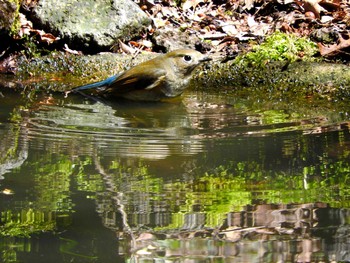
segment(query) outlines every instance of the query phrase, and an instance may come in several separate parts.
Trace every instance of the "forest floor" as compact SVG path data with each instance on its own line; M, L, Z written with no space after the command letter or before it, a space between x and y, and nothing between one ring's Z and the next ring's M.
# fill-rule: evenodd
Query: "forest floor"
M111 50L113 52L134 54L148 51L153 52L166 51L167 47L161 45L166 42L179 46L187 44L194 45L197 50L204 52L221 53L228 59L234 58L239 54L251 50L253 46L264 41L266 37L277 31L293 34L298 37L306 37L315 43L318 48L318 55L327 59L348 62L349 58L350 44L349 30L350 26L350 7L345 1L335 0L269 0L265 1L259 0L188 0L184 1L168 0L159 1L149 0L139 0L138 4L149 16L153 23L138 36L132 39L119 40ZM14 37L16 52L8 52L0 58L0 73L10 73L16 69L15 58L19 51L29 57L41 55L53 50L57 50L75 54L82 54L81 50L72 50L65 44L57 45L59 38L50 32L46 32L39 28L35 28L32 23L22 13L20 19L21 26L18 35ZM38 0L26 0L22 5L22 9L27 11L34 7ZM303 52L299 52L300 59L304 56Z

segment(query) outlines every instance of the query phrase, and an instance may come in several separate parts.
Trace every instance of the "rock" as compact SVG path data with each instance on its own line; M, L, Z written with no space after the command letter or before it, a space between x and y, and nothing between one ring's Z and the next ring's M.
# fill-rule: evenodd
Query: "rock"
M16 31L19 25L18 21L19 11L19 4L18 0L2 0L4 1L0 1L0 33L1 35L5 33L14 32Z
M196 47L197 42L200 42L200 39L194 35L182 31L178 28L173 27L172 25L169 25L165 28L159 28L157 34L153 37L153 41L155 45L157 48L155 48L161 50L164 52L168 52L177 49L185 48L189 48L194 49L195 45Z
M122 39L129 38L135 35L151 22L147 15L131 0L113 0L115 1L101 0L97 1L93 0L62 0L58 1L54 0L41 0L34 9L32 19L39 24L46 30L57 35L73 48L86 51L91 50L95 51L107 50L116 43L117 39Z
M334 27L321 27L323 28L316 29L311 32L310 37L312 39L316 42L321 42L325 44L331 44L337 41L339 37L340 32Z
M25 56L20 56L17 61L18 65L18 69L15 75L0 75L0 87L9 87L22 90L24 85L29 90L33 89L38 90L63 91L69 90L77 86L101 80L113 75L121 72L147 60L151 59L158 55L154 53L140 53L135 57L132 55L119 54L107 52L103 52L96 55L87 55L81 56L69 54L62 52L52 52L48 55L43 57L34 58L29 61Z

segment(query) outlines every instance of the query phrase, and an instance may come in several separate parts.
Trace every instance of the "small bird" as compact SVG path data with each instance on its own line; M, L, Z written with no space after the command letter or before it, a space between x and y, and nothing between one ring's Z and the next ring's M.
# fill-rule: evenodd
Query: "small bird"
M160 101L169 98L173 98L181 95L189 83L192 73L197 66L203 62L212 60L210 58L197 51L189 49L179 49L159 56L155 58L140 64L122 73L110 77L102 81L97 82L78 87L72 90L74 92L79 92L94 88L98 96L106 98L124 98L139 101Z

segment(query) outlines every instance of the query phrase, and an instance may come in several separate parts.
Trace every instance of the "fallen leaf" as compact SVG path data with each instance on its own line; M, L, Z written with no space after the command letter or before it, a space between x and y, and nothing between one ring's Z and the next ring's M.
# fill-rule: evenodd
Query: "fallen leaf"
M222 26L222 29L227 35L232 36L236 35L238 32L238 31L234 25L231 25L230 24Z
M81 55L83 53L81 51L73 50L69 48L67 44L64 44L64 46L63 50L71 54Z
M311 11L312 12L315 14L316 18L320 18L320 14L323 10L323 12L327 11L319 4L321 1L322 0L305 0L304 3L304 8L305 12Z
M122 42L123 41L118 40L120 49L125 53L128 54L134 54L138 51L137 50L129 46Z
M254 2L256 1L252 0L245 0L244 2L245 4L243 8L244 9L250 10L254 5Z
M203 2L203 0L187 0L187 2L186 0L182 6L182 9L185 11L190 10L188 9L193 8L193 10L196 8L199 3Z
M56 37L50 33L44 33L40 35L41 40L42 42L46 42L47 44L51 44L56 41L60 39L59 37Z
M339 53L343 52L343 49L350 47L350 37L349 39L345 39L341 37L340 37L339 41L337 44L329 45L331 46L326 46L320 43L318 43L318 45L320 52L321 56L325 56L329 57L338 55Z
M17 68L17 64L16 57L14 56L9 56L0 62L0 73L9 74L14 74L16 72Z

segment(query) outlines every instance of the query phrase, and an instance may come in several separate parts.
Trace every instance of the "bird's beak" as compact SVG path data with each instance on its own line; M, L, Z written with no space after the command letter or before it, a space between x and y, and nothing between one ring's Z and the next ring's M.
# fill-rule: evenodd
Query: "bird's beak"
M209 57L204 57L199 60L201 62L211 61L213 59Z

